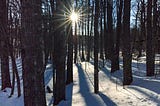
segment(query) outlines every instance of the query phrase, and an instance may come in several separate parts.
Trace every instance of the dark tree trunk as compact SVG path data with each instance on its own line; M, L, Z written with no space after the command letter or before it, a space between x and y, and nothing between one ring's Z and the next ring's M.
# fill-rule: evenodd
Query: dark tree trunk
M116 42L114 50L115 55L113 57L113 66L115 66L111 69L114 71L119 70L119 55L120 43L120 39L122 31L122 22L121 24L122 16L122 12L123 4L123 0L118 0L117 3L117 21L116 36Z
M115 63L114 59L115 61L115 56L113 50L114 46L113 39L114 34L113 36L113 20L112 16L113 6L113 0L108 0L107 3L107 18L108 32L108 41L107 39L108 44L108 48L107 49L109 58L111 61L111 72L114 72L115 71L114 66L115 68L114 63L115 65L114 61Z
M103 33L103 0L101 0L101 7L100 16L101 14L100 21L100 57L103 61L104 60L103 49L104 51L103 47L104 48L103 44L104 46L103 41L104 43Z
M146 27L145 22L146 24L146 17L145 6L145 2L146 1L142 0L141 5L142 10L141 11L141 34L142 44L141 42L143 48L143 40L145 39L146 35ZM141 47L141 49L142 49L142 48ZM142 52L142 51L141 50L141 52Z
M63 26L58 26L63 24L62 23L66 20L62 20L66 18L61 15L58 14L64 14L62 10L64 9L65 10L64 6L65 2L65 0L58 0L57 2L57 6L56 10L55 19L56 20L55 25L57 25L57 27L55 31L54 42L54 50L53 59L55 64L56 76L55 81L56 81L54 89L55 89L54 96L54 105L57 105L61 100L65 100L65 84L66 86L65 81L65 68L66 52L66 46L65 41L66 41L65 37L67 36L63 35L66 33L64 31L65 27Z
M147 35L146 39L147 37L146 48L146 64L147 68L146 66L147 76L153 76L154 74L154 60L153 45L153 40L152 25L152 0L148 0L147 11Z
M157 18L157 0L153 0L153 41L152 42L153 42L153 56L154 56L154 62L157 59L155 57L156 50L158 47L156 47L157 44L156 44L156 41L158 37L157 36L158 34L157 34L157 21L158 21L158 18ZM160 61L160 60L159 61ZM155 63L154 63L155 64ZM155 65L154 66L155 66ZM155 69L155 68L154 69Z
M98 58L99 44L99 37L98 26L99 12L99 0L96 0L95 3L95 11L94 26L94 92L97 93L99 92L99 81L98 74L99 70L98 69Z
M140 44L139 40L140 41L139 39L140 35L139 37L140 34L139 33L137 23L138 25L138 19L140 8L140 1L136 1L138 2L137 7L136 15L135 20L135 24L132 36L131 39L132 39L131 43L132 41L132 48L131 46L132 50L133 53L136 48L136 42L138 38L138 44L137 43L138 49L137 47L138 50L138 52L141 47L141 45L138 45Z
M12 68L13 72L13 78L12 82L13 80L12 86L12 90L10 96L14 94L15 78L16 78L17 82L17 83L18 97L22 96L21 95L20 80L18 72L18 69L17 69L15 57L14 58L12 54L11 58L12 60L12 66L13 70Z
M87 11L88 9L87 13L88 17L87 24L87 36L88 34L87 39L87 55L86 59L89 63L90 59L90 36L91 38L90 33L90 0L88 0L88 4Z
M10 96L12 96L14 93L15 79L16 77L17 83L18 98L19 97L21 96L21 89L20 84L20 80L17 67L16 62L15 56L13 54L13 47L9 47L11 59L12 61L12 67L13 73L12 84L12 88Z
M78 42L77 29L77 22L75 22L75 32L74 36L75 40L74 45L74 63L77 63L77 59L78 47ZM78 5L77 2L77 0L75 1L76 3L76 7ZM77 11L77 10L76 9L76 11ZM80 48L79 47L79 49L80 49Z
M68 24L67 29L68 44L68 52L67 56L68 54L67 61L67 77L66 84L69 84L73 82L73 41L72 26L72 22L69 22L69 26ZM71 5L72 2L70 1L69 5ZM66 7L69 8L68 4Z
M105 58L108 59L109 55L108 57L108 52L107 47L108 49L108 45L107 40L108 42L107 33L107 27L106 23L107 25L106 18L106 1L108 0L104 0L103 8L104 18L104 46L105 54Z
M114 37L113 32L113 20L112 16L113 6L113 0L107 0L107 24L108 30L107 37L108 38L107 41L108 48L107 46L108 55L108 59L112 60L111 61L111 72L113 72L113 69L112 71L113 68L112 69L113 66L113 62L112 61L113 57L112 53L113 55L113 35Z
M75 40L74 45L74 63L77 63L77 54L78 50L77 52L78 45L78 41L77 30L77 23L75 21L75 32L74 36Z
M0 0L0 16L1 14L0 19L0 43L1 41L0 47L1 51L0 49L1 53L0 55L1 61L1 72L2 84L2 88L1 88L2 90L6 88L7 87L11 88L11 83L9 69L9 60L8 55L9 57L8 50L8 46L7 42L8 38L7 31L7 21L8 17L7 6L7 1L5 0Z
M45 92L44 77L44 71L43 52L41 47L43 47L42 44L42 38L43 40L41 33L41 0L35 0L32 2L29 1L31 0L25 0L27 1L22 1L22 27L24 32L22 42L22 55L23 73L23 80L24 98L24 105L27 106L45 106L46 104Z
M132 60L131 49L131 44L130 40L131 42L130 35L130 9L131 1L129 0L124 0L124 8L123 23L123 34L122 38L123 48L122 54L123 52L123 85L127 85L131 84L133 80L132 75L132 71L131 64Z
M12 21L10 24L10 26L8 30L10 37L11 38L6 40L8 41L6 42L8 45L9 50L9 54L11 58L12 66L12 73L13 71L12 76L12 87L11 92L9 97L10 97L14 94L15 84L15 80L17 81L17 85L18 97L22 96L21 95L21 91L20 78L19 76L17 67L16 62L16 55L13 53L17 51L16 50L14 47L14 43L17 41L14 42L14 40L13 36L15 36L18 43L18 32L17 34L18 26L18 20L16 16L15 21L14 23L13 20L12 12L10 9L10 15L9 13L10 17L10 21L11 19ZM15 27L12 26L16 25L15 26Z
M82 54L81 61L85 61L84 52L84 22L83 24L84 19L83 18L85 17L82 17L82 35L81 39L82 47Z

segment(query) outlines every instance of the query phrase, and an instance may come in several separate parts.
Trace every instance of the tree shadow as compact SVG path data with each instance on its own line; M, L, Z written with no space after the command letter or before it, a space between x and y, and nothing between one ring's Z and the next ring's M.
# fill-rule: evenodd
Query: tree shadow
M78 64L76 65L78 69L79 81L80 91L79 91L84 98L86 105L87 106L103 106L104 105L101 101L97 99L96 95L92 94L90 91L90 89L87 81L86 80L86 76L83 69L82 68L80 64ZM104 95L100 94L101 96L100 95L101 99L105 102L103 103L108 103L106 102L108 101L103 99L108 98ZM109 98L108 99L109 101Z
M66 106L67 103L67 106L72 106L72 102L73 88L73 84L74 86L73 82L72 84L67 85L66 90L66 99L64 103L63 101L64 104L62 105ZM66 103L66 104L65 105L65 103Z
M107 106L117 106L113 101L101 92L99 92L99 95L104 102Z
M134 90L135 90L143 94L144 95L146 95L146 98L138 98L146 101L149 99L152 101L153 101L158 104L159 104L160 102L160 98L159 100L158 95L154 95L151 93L145 92L147 91L142 90L138 87L134 86L128 86L130 87L126 87ZM130 92L132 92L128 89L125 89ZM158 105L158 106L159 106L160 105Z
M136 86L144 88L154 92L158 94L160 94L160 89L159 91L160 85L160 79L158 79L151 77L143 77L135 75L133 75L134 82L133 82L131 86L130 84L130 89L132 86Z
M108 68L112 67L111 66L110 64L106 64L108 62L105 62L105 65L104 67L100 67L100 71L102 71L106 76L106 77L110 78L110 81L119 85L122 85L123 79L123 77L122 70L117 70L117 71L113 73L112 74ZM95 64L93 62L89 62L93 65ZM102 64L101 61L100 64Z

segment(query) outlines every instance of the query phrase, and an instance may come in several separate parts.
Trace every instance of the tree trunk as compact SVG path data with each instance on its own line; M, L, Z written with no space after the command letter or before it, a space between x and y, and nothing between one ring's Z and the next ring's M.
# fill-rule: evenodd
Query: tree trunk
M77 29L77 22L75 22L75 30L74 39L75 37L74 41L75 39L74 46L74 63L77 63L77 59L78 49L78 42ZM78 5L77 2L77 0L75 1L76 3L76 7ZM77 11L76 9L78 8L74 9ZM80 48L79 47L79 49L80 49Z
M81 40L82 46L82 54L81 61L85 61L84 52L84 36L85 38L84 33L84 22L83 24L84 19L83 18L85 17L82 17L82 32L81 30L82 34Z
M112 69L113 66L113 60L112 62L113 58L113 54L112 56L113 52L113 35L114 37L113 32L113 20L112 16L113 6L113 0L107 0L107 23L108 31L107 35L108 33L107 37L108 39L107 40L108 48L107 46L108 55L108 59L112 60L111 61L111 72L113 72L113 69L112 71L113 68Z
M67 56L68 54L67 61L67 77L66 84L69 84L73 82L73 41L72 26L72 22L69 22L69 26L68 24L67 29L68 44L68 52ZM73 2L69 1L69 5L71 5L71 3ZM69 8L68 4L66 7Z
M131 1L129 0L124 0L124 8L123 23L123 34L122 38L123 48L122 54L123 52L123 85L127 85L131 84L133 80L132 75L132 70L131 66L132 60L131 48L130 29L130 9Z
M115 54L113 58L113 66L115 66L111 69L114 71L119 70L119 55L120 41L122 30L122 25L121 21L122 19L122 15L123 1L122 0L118 0L117 3L117 21L116 36L116 42L114 50L113 54L114 52Z
M90 33L90 0L88 0L88 4L87 9L88 10L87 13L88 17L87 24L87 36L88 34L87 39L87 55L86 59L89 63L90 59L90 36L91 38Z
M9 69L9 60L8 55L9 57L8 50L8 46L7 42L8 38L7 31L7 21L8 17L7 6L7 1L5 0L0 0L0 12L1 16L0 21L1 25L0 26L0 43L1 41L0 47L1 51L0 49L1 53L0 55L1 61L1 72L2 84L2 88L1 88L2 90L8 87L11 88L11 83Z
M78 45L78 41L77 30L77 23L75 21L75 32L74 36L75 40L74 45L74 63L77 63L77 54L78 50L77 52Z
M22 52L23 76L23 80L24 98L24 105L27 106L45 106L46 104L45 92L44 79L44 70L43 52L41 47L43 47L42 45L42 41L41 28L42 24L41 23L41 0L35 0L31 2L29 1L31 0L25 0L27 1L22 1L22 27L24 32L22 42Z
M107 60L109 56L108 55L108 49L107 51L108 46L108 42L106 41L108 41L107 34L107 27L106 23L107 25L106 18L106 1L108 0L104 0L103 10L104 16L104 47L105 53L105 57Z
M58 26L63 24L63 19L65 19L65 17L61 15L58 14L64 14L62 10L64 9L65 11L64 3L65 5L65 1L63 0L59 0L57 1L57 5L55 19L56 20L55 25L57 25L57 27L55 31L54 42L54 50L53 59L55 64L56 76L55 81L56 81L54 89L55 89L54 96L54 105L57 105L61 100L65 100L65 68L66 52L66 43L65 45L66 38L65 40L66 36L64 35L65 33L64 31L65 27L63 26Z
M104 47L103 44L104 46L103 41L104 43L103 32L103 7L102 9L103 5L103 0L101 0L101 7L100 16L101 14L100 21L100 57L103 61L104 59L103 52L104 48L103 50Z
M98 69L98 58L99 44L99 37L98 26L99 12L99 0L96 0L95 3L95 11L94 26L94 92L97 93L99 92L99 81L98 74L99 70Z
M147 35L146 39L147 37L146 48L146 67L147 65L146 70L147 68L146 72L147 70L147 76L153 76L154 74L154 60L153 45L153 40L152 25L152 0L148 0L147 11Z

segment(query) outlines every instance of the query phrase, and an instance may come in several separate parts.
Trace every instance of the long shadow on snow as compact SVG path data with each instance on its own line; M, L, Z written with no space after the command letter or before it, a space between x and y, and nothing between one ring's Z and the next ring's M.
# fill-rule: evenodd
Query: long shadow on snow
M66 93L66 98L67 100L66 99L68 106L72 106L72 101L73 89L73 84L69 84L68 86L67 84Z
M76 65L78 69L79 80L80 84L79 82L80 86L80 91L79 91L84 98L86 105L87 106L99 106L103 105L100 101L96 99L96 95L95 97L91 94L89 86L86 80L86 77L83 69L82 69L80 64L78 65L79 64ZM107 106L110 102L112 104L108 106L115 106L115 103L114 103L107 97L103 94L102 93L100 94L99 95L104 102L104 104L105 102Z
M100 91L99 95L104 102L107 106L117 106L113 101L101 92Z
M155 79L156 78L146 77L143 72L143 74L138 74L135 72L133 72L133 82L130 86L129 84L129 88L132 88L132 86L136 86L144 88L154 92L158 94L160 94L160 90L157 88L160 88L160 79L157 78ZM110 78L112 82L122 85L123 79L123 74L122 70L119 70L113 73L110 73L109 70L108 71L106 67L100 69L105 73L106 76Z
M129 88L135 88L136 86L144 88L154 92L158 94L160 94L160 89L159 91L160 85L160 79L158 79L147 77L143 77L135 75L133 75L133 77L134 81L133 81L132 85L129 86Z
M133 82L132 84L128 86L128 88L136 90L139 92L143 93L144 94L150 98L154 99L157 103L160 103L160 100L157 99L148 94L142 90L136 87L141 87L149 90L154 92L158 94L160 94L160 89L159 91L160 85L160 79L158 78L159 79L155 78L147 77L146 76L144 72L143 67L146 67L145 63L138 63L139 69L140 67L139 74L138 72L134 70L133 73ZM111 67L107 64L104 65L106 66L100 69L105 73L105 75L109 78L110 78L112 82L117 83L121 85L122 85L123 79L123 74L122 70L119 70L113 73L109 73L111 72L106 68L110 67L109 68ZM132 62L132 68L135 67L135 68L137 67L137 63L136 62ZM91 62L92 65L95 65L93 64L95 63ZM101 62L100 64L102 64Z
M140 89L135 86L131 86L133 87L129 86L128 88L133 89L139 92L140 92L145 95L150 99L158 104L159 104L160 102L160 98L159 100L158 96L155 95L154 97L153 94L150 94ZM130 93L131 91L127 89ZM143 99L145 99L144 97ZM141 99L142 99L142 98L141 97ZM160 105L158 105L158 106L159 106Z
M105 64L105 67L101 67L100 70L100 71L105 72L103 73L107 76L106 77L110 78L111 82L116 83L119 85L122 85L123 79L123 77L122 70L119 70L113 73L110 72L107 68L109 67L110 69L110 65L109 64ZM93 65L95 64L93 62L89 62ZM101 62L100 64L102 64Z

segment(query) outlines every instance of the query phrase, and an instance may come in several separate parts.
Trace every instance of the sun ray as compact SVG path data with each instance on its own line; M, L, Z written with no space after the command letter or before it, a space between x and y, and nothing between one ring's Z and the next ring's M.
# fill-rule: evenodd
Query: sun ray
M70 16L70 20L74 23L78 21L79 19L79 14L73 11Z

